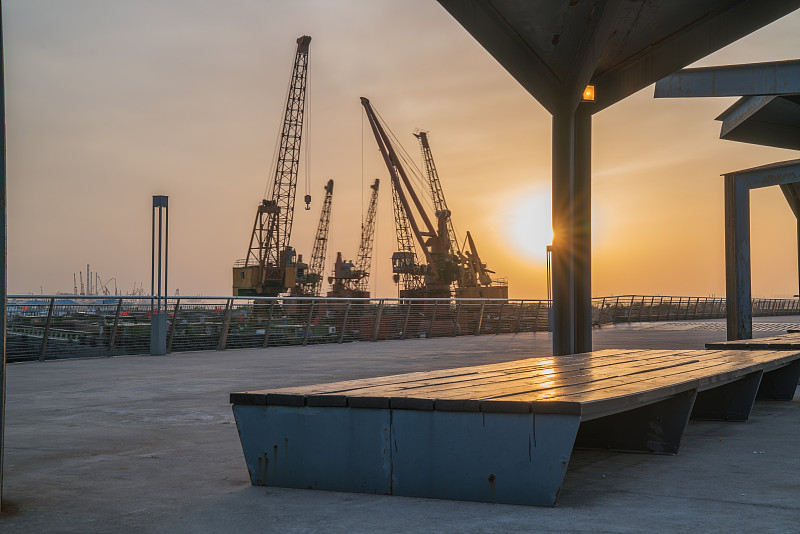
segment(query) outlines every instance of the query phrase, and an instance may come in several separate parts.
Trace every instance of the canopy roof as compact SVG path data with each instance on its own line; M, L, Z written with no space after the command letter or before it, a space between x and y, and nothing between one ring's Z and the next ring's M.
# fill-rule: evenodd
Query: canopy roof
M564 105L577 105L587 84L596 87L596 101L592 105L592 113L601 110L675 71L727 45L800 7L800 0L517 0L438 0L440 4L540 102L552 113Z

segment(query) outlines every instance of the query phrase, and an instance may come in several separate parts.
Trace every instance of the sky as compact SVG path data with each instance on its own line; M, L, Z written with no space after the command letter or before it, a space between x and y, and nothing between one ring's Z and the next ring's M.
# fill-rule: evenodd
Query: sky
M309 190L313 198L310 211L297 202L291 243L309 259L326 181L335 179L327 269L338 251L355 260L371 182L382 179L371 285L373 296L396 297L389 261L395 244L388 177L358 100L365 95L421 167L415 128L426 129L457 233L471 232L484 262L508 283L511 298L546 297L545 246L550 242L551 116L434 0L379 1L271 0L7 0L3 4L6 92L8 202L8 289L10 294L73 292L73 276L90 266L110 288L126 293L150 284L151 195L169 195L169 294L218 296L231 294L231 266L246 254L255 212L269 184L297 37L311 34L306 146L309 151L298 182L298 201ZM593 295L724 295L723 173L796 157L796 152L720 140L717 116L736 99L654 99L652 86L593 116ZM752 287L755 297L791 297L798 289L795 219L777 187L751 193ZM796 12L699 61L696 66L794 59L800 43L800 12Z

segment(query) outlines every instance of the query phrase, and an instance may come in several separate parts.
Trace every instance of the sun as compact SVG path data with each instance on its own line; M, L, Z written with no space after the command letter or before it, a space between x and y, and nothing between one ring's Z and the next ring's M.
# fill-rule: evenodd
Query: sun
M508 239L517 252L526 259L546 262L546 247L551 244L553 239L551 209L551 198L549 189L540 187L533 189L529 188L518 192L509 203L505 218L508 230Z

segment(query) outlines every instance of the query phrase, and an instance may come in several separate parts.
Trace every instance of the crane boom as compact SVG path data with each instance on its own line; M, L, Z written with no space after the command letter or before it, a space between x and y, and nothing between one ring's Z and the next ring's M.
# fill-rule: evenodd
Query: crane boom
M398 245L400 250L394 253L392 258L393 268L398 281L402 275L404 286L400 296L446 297L450 295L449 285L456 278L458 267L453 260L447 227L449 211L436 211L437 227L433 226L418 197L399 159L390 139L367 98L360 97L377 143L391 178ZM414 241L418 244L424 254L427 265L417 265L413 245Z
M297 39L297 46L287 98L275 172L268 199L264 198L258 206L246 257L233 265L233 287L234 295L252 296L256 295L275 296L296 284L297 267L294 251L289 245L293 220L305 108L310 36L303 36Z
M312 257L309 266L306 285L308 286L307 294L319 297L324 276L325 266L326 252L328 240L334 181L331 179L327 183L324 189L325 193L320 217L312 251Z

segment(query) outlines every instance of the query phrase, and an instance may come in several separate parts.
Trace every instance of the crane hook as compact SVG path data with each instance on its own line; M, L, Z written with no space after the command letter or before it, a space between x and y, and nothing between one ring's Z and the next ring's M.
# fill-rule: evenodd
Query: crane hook
M310 210L311 196L310 194L306 194L304 198L305 204L306 204L305 209L306 210Z

